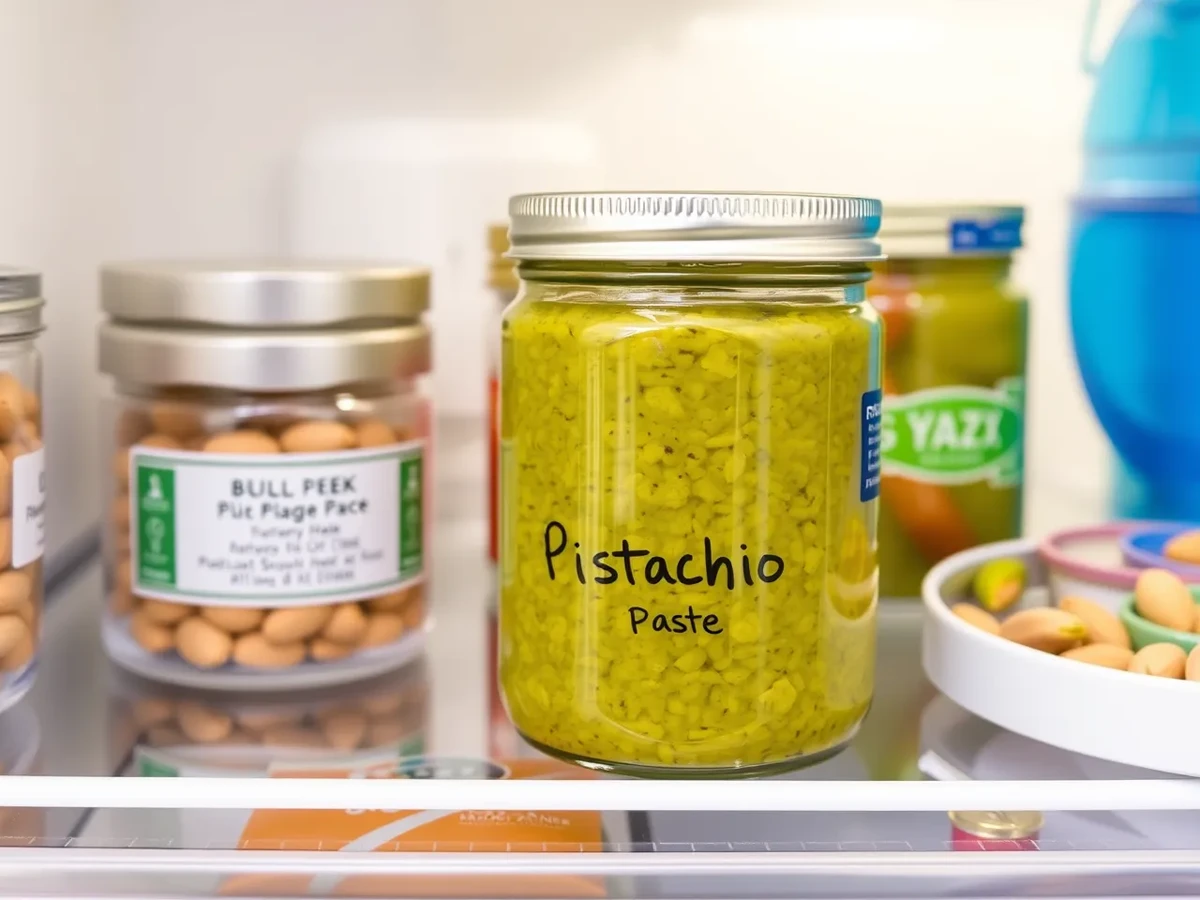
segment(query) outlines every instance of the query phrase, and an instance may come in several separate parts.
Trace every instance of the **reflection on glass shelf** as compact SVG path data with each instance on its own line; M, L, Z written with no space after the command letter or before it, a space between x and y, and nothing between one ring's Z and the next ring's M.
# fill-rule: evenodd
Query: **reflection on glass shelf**
M938 695L926 708L922 718L922 754L919 766L928 777L938 780L1091 780L1186 779L1073 753L999 728ZM1156 848L1200 848L1200 823L1194 817L1166 811L1079 812L1047 812L1038 847L1046 848L1061 846L1069 848L1077 845Z
M0 775L16 775L37 774L39 766L39 752L41 744L41 731L37 716L30 704L20 703L0 713Z
M109 722L115 733L114 741L133 745L132 764L126 773L149 776L265 775L292 767L331 767L423 754L429 714L427 668L420 660L399 671L362 684L294 694L252 694L236 692L204 692L160 685L120 672L115 673Z
M936 780L958 779L1016 781L1039 780L1089 780L1174 779L1192 781L1187 778L1129 766L1068 751L1005 730L963 709L942 695L936 695L924 710L920 726L922 753L919 766L925 775Z
M34 775L40 772L41 731L37 717L31 706L26 703L20 703L0 713L0 775ZM6 835L42 835L47 831L46 811L34 808L0 808L0 840Z

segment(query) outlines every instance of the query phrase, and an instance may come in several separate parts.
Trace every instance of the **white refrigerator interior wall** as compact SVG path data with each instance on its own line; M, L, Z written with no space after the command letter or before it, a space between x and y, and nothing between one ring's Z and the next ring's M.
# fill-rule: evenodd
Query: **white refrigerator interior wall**
M1033 504L1047 484L1082 495L1107 477L1106 446L1080 390L1069 343L1065 301L1067 202L1080 172L1080 137L1091 85L1079 64L1087 0L680 0L580 2L541 0L0 0L0 14L9 50L0 62L0 93L14 140L0 144L0 177L9 213L0 226L0 256L45 268L51 301L49 425L56 481L53 529L59 543L95 505L95 468L69 459L92 442L94 265L111 255L278 255L296 247L297 198L303 195L301 152L315 136L359 124L447 118L500 125L517 119L556 123L583 133L596 158L583 187L792 189L864 193L895 200L993 199L1025 202L1030 217L1020 274L1033 299L1029 467ZM435 398L444 414L481 414L489 295L465 277L436 296L435 327L455 336L442 344ZM354 216L339 212L337 249L354 246ZM481 272L485 221L503 216L499 203L479 220L476 270ZM1105 24L1119 21L1130 0L1105 5ZM397 232L396 253L416 246ZM411 212L430 208L427 196Z
M50 557L87 531L96 519L99 505L96 413L97 381L95 376L96 266L116 250L122 225L115 140L120 136L118 47L122 37L118 5L106 0L0 0L0 100L4 133L0 146L0 264L28 266L43 272L46 331L38 341L44 358L45 423L49 484L47 553Z

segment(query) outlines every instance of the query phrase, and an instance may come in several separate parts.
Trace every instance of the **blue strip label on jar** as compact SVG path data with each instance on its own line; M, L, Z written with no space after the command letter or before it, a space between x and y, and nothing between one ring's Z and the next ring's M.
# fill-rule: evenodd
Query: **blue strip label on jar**
M866 391L862 396L861 415L861 464L860 503L876 499L879 495L882 466L882 389Z
M968 219L955 220L950 223L950 247L952 252L993 251L1005 251L1018 249L1022 244L1021 234L1022 218L979 220Z

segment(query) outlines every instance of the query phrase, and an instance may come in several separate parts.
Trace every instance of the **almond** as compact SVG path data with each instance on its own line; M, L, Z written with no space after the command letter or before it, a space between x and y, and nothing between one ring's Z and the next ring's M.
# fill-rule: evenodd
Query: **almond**
M951 612L966 622L990 634L997 635L1001 633L1000 623L992 614L971 603L961 602L951 607Z
M208 621L198 616L194 616L185 620L177 626L175 633L176 648L180 656L197 668L207 669L216 668L225 664L229 661L233 648L233 639L229 634Z
M354 645L361 639L367 628L367 618L357 603L347 603L336 607L321 632L321 636L327 640L346 645Z
M179 705L176 715L176 719L180 728L185 736L196 743L214 743L228 738L233 729L233 719L225 712L196 703L187 702Z
M1191 681L1200 681L1200 643L1188 654L1185 665L1185 679Z
M256 454L272 454L279 453L281 449L279 443L268 434L262 431L249 429L219 433L205 440L201 448L204 452L215 453Z
M1184 677L1187 655L1180 646L1170 643L1163 642L1146 646L1135 654L1130 662L1128 671L1136 673L1168 678L1177 679Z
M1183 532L1168 540L1164 547L1163 554L1166 558L1189 564L1200 565L1200 528Z
M148 414L155 432L168 435L180 441L203 433L204 428L202 408L192 403L175 401L163 401L154 405Z
M262 636L271 643L289 647L297 642L310 638L321 631L333 616L334 606L308 606L306 607L282 608L275 609L268 613L264 619L261 628Z
M255 629L259 626L266 614L264 610L255 608L211 606L199 608L201 616L221 629L235 635Z
M293 453L302 452L327 452L351 449L357 446L357 436L355 431L347 425L336 421L308 420L289 427L280 437L280 443L284 452Z
M364 448L390 445L398 442L396 433L388 423L378 419L369 419L359 422L356 426L358 446Z
M1191 631L1196 619L1196 606L1191 593L1183 582L1175 573L1161 569L1147 569L1140 574L1135 585L1135 608L1138 614L1149 621L1176 630Z
M266 639L261 632L256 631L243 635L236 640L233 651L233 659L240 665L256 668L284 668L297 665L304 660L306 653L305 645L298 641L287 644L274 643Z
M1132 650L1128 648L1109 643L1094 643L1066 651L1061 654L1062 658L1124 671L1128 670L1134 655Z

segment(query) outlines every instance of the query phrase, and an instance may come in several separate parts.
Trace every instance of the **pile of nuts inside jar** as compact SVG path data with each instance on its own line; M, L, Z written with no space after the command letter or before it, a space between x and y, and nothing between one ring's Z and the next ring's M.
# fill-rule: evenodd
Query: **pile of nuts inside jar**
M311 661L328 662L392 643L422 626L424 619L423 589L420 583L359 601L321 605L271 606L191 604L138 596L133 586L131 553L130 448L137 447L216 454L269 454L322 453L391 446L412 439L408 431L375 417L336 419L309 418L276 412L246 416L213 430L205 419L220 418L209 408L183 401L165 401L152 404L147 410L125 409L116 428L117 451L112 469L118 495L112 500L111 527L115 560L111 609L116 616L129 616L129 633L144 650L157 655L173 651L193 666L209 670L231 663L258 669L279 669Z
M23 669L34 658L42 603L42 563L40 558L21 567L13 567L14 460L41 449L41 407L37 393L25 387L9 372L0 372L0 517L0 586L0 672L15 672Z
M968 602L957 603L950 610L959 618L993 635L1070 660L1141 674L1200 682L1200 644L1188 652L1175 643L1160 642L1147 645L1135 652L1127 629L1117 616L1099 604L1080 597L1067 596L1060 599L1056 607L1040 607L1021 610L1001 620L981 606ZM1151 622L1183 632L1200 632L1200 607L1183 581L1171 571L1148 568L1139 575L1134 592L1136 614ZM982 580L976 575L976 595L984 605L988 605L978 587Z

